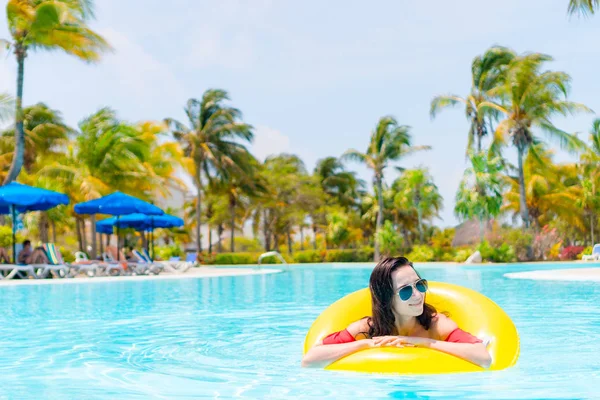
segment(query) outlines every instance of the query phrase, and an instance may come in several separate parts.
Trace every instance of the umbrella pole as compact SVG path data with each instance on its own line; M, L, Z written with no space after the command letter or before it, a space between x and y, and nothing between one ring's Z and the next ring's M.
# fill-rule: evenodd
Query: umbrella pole
M153 231L154 231L153 218L151 218L151 229L150 233L151 237L152 251L152 260L156 259L155 258L154 240Z
M15 224L16 220L16 210L14 204L9 207L11 208L12 220L12 240L13 260L13 264L16 264L16 228Z
M120 241L119 218L121 216L117 215L117 261L120 261Z

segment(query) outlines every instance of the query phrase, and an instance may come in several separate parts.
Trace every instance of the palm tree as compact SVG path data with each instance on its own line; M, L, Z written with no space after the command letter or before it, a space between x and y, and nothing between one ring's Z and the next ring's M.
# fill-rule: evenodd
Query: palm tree
M347 209L358 207L357 201L363 194L364 181L358 178L355 172L346 171L341 161L334 157L327 157L318 161L314 171L314 173L319 181L323 191L332 201Z
M47 161L62 155L67 143L69 136L73 134L74 130L70 128L65 124L59 111L51 109L46 105L42 103L38 103L23 110L24 121L23 122L23 127L25 134L25 142L23 162L23 166L28 173L32 173L32 169L36 163L39 164L39 158L42 157ZM1 148L3 153L0 157L6 160L12 159L14 154L15 134L15 129L13 127L0 134Z
M80 130L74 142L69 145L65 157L43 167L38 174L54 177L62 181L74 203L95 199L117 189L139 197L149 199L153 193L153 182L157 184L163 180L156 180L156 171L152 170L147 162L150 158L151 152L150 143L136 127L118 120L114 111L104 108L81 121L79 125ZM83 217L75 215L78 231L84 229ZM81 232L80 248L85 248L85 232ZM92 223L93 230L96 225Z
M576 14L584 15L591 14L595 14L596 10L600 7L600 0L570 0L568 8L568 14L572 15L578 13Z
M384 172L391 162L396 161L412 153L422 150L430 149L430 146L413 146L411 136L409 132L410 128L404 125L399 125L395 118L390 116L385 116L380 119L375 130L371 136L370 143L365 154L353 149L347 151L342 158L356 161L367 165L374 173L373 183L378 194L378 208L376 227L375 254L375 260L379 260L380 255L377 234L382 227L384 206L383 201L383 190Z
M508 64L515 56L514 52L504 47L494 46L485 52L482 56L478 56L473 59L471 70L471 77L472 81L470 93L465 98L455 95L446 95L436 96L431 103L430 115L433 119L441 109L464 104L466 116L470 123L467 150L472 149L474 145L478 153L482 148L482 140L492 129L491 122L495 117L494 110L481 108L481 104L491 98L490 92L501 82L504 70Z
M215 89L210 89L205 92L201 100L192 99L188 100L185 111L189 121L189 127L171 118L165 120L175 139L181 143L185 156L192 158L194 165L193 181L197 191L196 214L196 238L198 251L202 251L201 240L201 200L203 184L203 178L210 179L216 173L226 176L228 172L240 170L234 158L246 150L245 146L235 140L241 140L248 143L253 140L252 126L239 121L241 117L241 113L238 109L225 105L224 102L230 99L226 91Z
M496 130L495 135L491 148L491 153L498 154L509 139L517 150L521 217L525 228L529 227L530 221L527 205L525 182L523 167L523 161L529 150L535 152L534 143L539 143L540 139L534 135L533 128L539 128L551 138L557 140L562 148L571 152L576 152L583 147L583 143L574 135L561 130L551 122L551 117L557 114L565 116L578 111L590 111L583 105L566 100L571 76L563 72L543 71L542 67L545 62L553 60L550 56L536 53L515 57L509 64L502 84L491 91L492 96L502 101L485 101L479 106L494 109L504 115L505 119L500 122Z
M503 189L504 185L503 178L501 174L503 170L503 164L500 157L489 158L483 153L469 153L471 165L465 171L456 195L455 213L460 219L467 220L473 218L477 219L479 223L480 237L480 241L483 242L485 233L484 228L484 222L499 215L503 200Z
M109 46L102 37L87 27L86 22L93 17L93 0L9 0L6 8L9 29L12 37L12 45L17 62L17 85L15 121L16 133L15 150L10 169L3 184L11 183L19 174L23 165L25 141L22 104L23 99L24 63L29 50L36 49L52 50L60 49L85 61L90 62L99 61L101 51L108 50Z
M241 206L245 206L249 210L251 201L256 201L268 191L266 184L259 173L260 164L251 154L244 150L243 153L236 157L238 169L227 174L223 174L220 180L218 181L216 190L225 194L227 198L230 217L230 251L235 253L235 239L236 219L237 213ZM245 212L240 223L243 224L249 216Z
M590 136L591 144L587 147L586 151L582 154L580 159L579 176L582 193L576 204L589 216L591 244L594 245L594 236L595 226L594 217L600 209L600 201L598 197L600 189L600 119L594 119Z
M0 121L4 121L8 119L11 115L11 110L13 109L14 105L14 99L9 94L5 93L0 93Z
M551 151L547 150L543 144L536 144L524 159L524 177L528 214L536 228L540 229L553 220L561 220L584 232L585 225L583 216L577 206L577 202L582 197L581 189L577 181L577 170L576 165L571 163L560 165L554 164ZM521 209L521 195L520 180L518 176L507 176L508 190L504 195L504 204L501 210L510 211L516 216Z
M420 243L423 244L424 240L423 220L439 216L439 212L442 207L442 197L439 193L438 189L428 171L422 168L411 170L405 170L402 174L396 181L393 186L396 192L394 201L397 208L412 210L416 212Z

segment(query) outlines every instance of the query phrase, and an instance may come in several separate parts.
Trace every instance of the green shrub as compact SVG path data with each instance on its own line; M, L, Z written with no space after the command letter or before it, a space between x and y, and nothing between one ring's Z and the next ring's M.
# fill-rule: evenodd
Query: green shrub
M494 250L488 241L483 241L478 245L477 249L480 253L482 258L482 261L493 261L494 255Z
M504 263L512 262L516 261L516 255L514 250L512 246L506 243L505 243L500 246L494 249L493 259L492 260L493 262Z
M450 252L445 252L440 256L442 257L435 257L435 260L447 262L453 262L456 256L456 252L454 251L448 251Z
M496 262L511 262L516 261L516 255L514 249L510 244L504 243L498 246L492 247L487 241L483 241L478 247L479 252L480 251L483 261Z
M63 246L59 246L59 250L64 261L64 262L69 263L71 263L75 261L75 257L74 252L67 249Z
M430 247L425 245L415 245L412 250L407 256L408 259L413 262L424 262L433 261L435 258L434 250Z
M324 262L368 262L373 261L374 254L374 250L371 248L365 248L361 249L355 249L333 250L327 250L326 252Z
M514 228L504 228L499 234L497 239L491 243L500 247L503 243L511 246L514 252L516 261L525 261L529 260L528 254L530 254L533 243L533 234L529 231L524 232L522 229Z
M356 250L327 250L325 258L325 262L356 262Z
M403 243L402 237L400 235L396 230L390 220L386 220L382 228L378 234L378 237L380 246L381 254L386 255L392 255L400 253L402 249Z
M255 253L219 253L215 255L214 260L215 264L220 265L229 265L252 264L257 264L258 260L258 255ZM265 259L262 261L266 263Z
M453 261L461 263L465 262L468 258L473 252L473 250L469 249L461 249L457 251L455 256L454 257Z
M591 246L587 246L577 257L577 259L581 260L583 255L591 255L592 253L593 247Z
M173 244L172 245L156 247L154 250L156 255L162 260L168 260L172 257L180 257L184 254L179 245Z
M255 239L243 237L236 237L234 240L236 252L251 253L255 253L264 252L264 248L258 239ZM223 242L223 249L227 250L231 250L231 243L230 239L225 239Z
M374 248L370 247L362 247L364 248L357 249L356 252L356 262L369 262L373 261L374 257Z
M325 251L313 250L305 250L303 251L298 251L293 254L294 261L298 263L319 263L324 261Z
M3 247L8 250L12 248L12 227L2 225L4 226L0 226L0 247ZM17 233L15 243L22 243L25 239L21 233Z

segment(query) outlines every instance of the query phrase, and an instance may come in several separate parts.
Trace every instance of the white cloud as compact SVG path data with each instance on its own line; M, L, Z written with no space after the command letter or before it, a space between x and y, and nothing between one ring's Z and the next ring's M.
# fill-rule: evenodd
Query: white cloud
M262 161L267 157L271 155L290 151L290 138L277 130L266 126L256 126L255 135L251 150L254 155L260 160Z
M194 24L192 29L183 36L192 42L186 48L191 50L185 59L187 65L198 68L216 66L232 69L243 69L248 67L256 61L256 36L267 21L273 5L272 0L253 1L249 2L245 1L234 0L214 3L211 7L206 7L203 11L203 22L199 24Z
M138 44L120 32L109 28L101 31L101 33L115 50L113 54L107 54L103 62L103 66L114 78L118 79L120 85L128 95L140 101L153 101L162 96L179 96L183 91L182 86L172 71L164 64L155 58Z
M16 64L14 61L12 54L0 53L3 56L0 62L0 93L9 93L14 96L16 89Z

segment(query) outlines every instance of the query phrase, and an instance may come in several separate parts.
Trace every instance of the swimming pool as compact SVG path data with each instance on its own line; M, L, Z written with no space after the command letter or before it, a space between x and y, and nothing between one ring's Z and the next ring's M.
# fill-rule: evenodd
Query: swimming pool
M403 377L370 375L300 368L304 335L318 313L340 297L367 285L372 265L342 265L292 266L290 271L277 274L215 278L0 287L1 321L0 352L0 399L84 399L267 398L348 398L443 399L470 398L553 399L598 398L600 385L600 283L516 280L504 278L503 273L520 270L564 268L566 264L474 267L417 266L426 279L457 283L482 292L502 306L513 319L521 335L521 355L517 366L506 371L456 375Z

